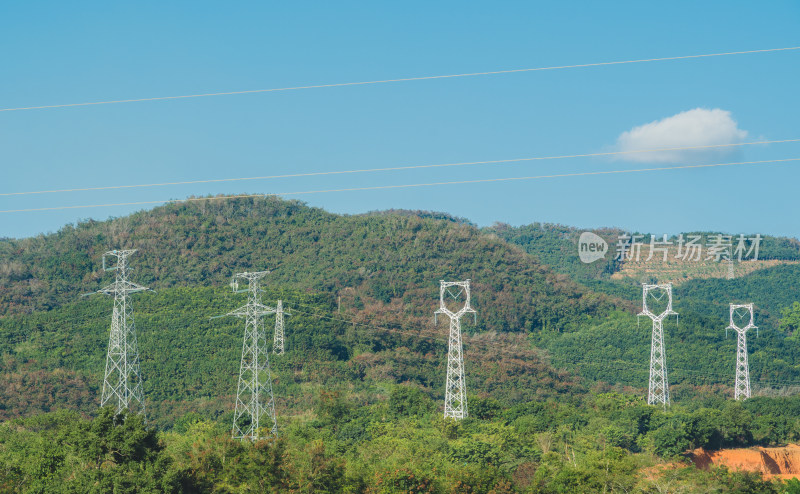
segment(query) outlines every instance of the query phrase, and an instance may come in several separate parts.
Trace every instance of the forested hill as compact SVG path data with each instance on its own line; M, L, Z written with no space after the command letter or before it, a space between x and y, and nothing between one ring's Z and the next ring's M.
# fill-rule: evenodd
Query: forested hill
M651 234L646 232L626 232L618 228L603 228L583 229L557 224L537 222L516 227L501 222L483 229L484 233L496 235L510 243L519 246L558 273L566 274L576 281L602 291L607 285L603 282L613 278L618 281L628 279L638 284L651 278L660 282L673 281L680 283L689 280L716 277L726 278L725 264L706 259L704 254L698 262L684 263L660 263L658 254L649 262L621 262L615 259L617 244L623 234L640 235L641 241L645 243L641 260L648 258L647 247ZM737 263L736 270L739 276L789 263L796 264L800 259L800 243L797 239L763 234L759 243L758 262ZM586 231L595 233L607 242L609 250L603 259L587 264L579 260L578 245L580 235ZM700 236L703 246L717 234L730 235L721 232L683 232L684 237ZM674 234L668 240L673 243L669 258L674 261L677 240ZM663 234L654 234L658 240ZM732 235L734 243L739 237Z
M482 230L519 246L552 269L597 292L614 296L631 306L641 307L642 282L661 282L678 279L673 288L675 310L680 314L680 324L676 326L674 317L666 326L666 341L670 379L676 399L691 399L699 389L729 395L736 350L735 338L725 338L730 303L753 303L759 332L749 336L751 381L756 394L792 394L800 384L800 348L797 329L800 321L800 243L795 239L763 235L758 258L770 261L735 263L735 279L726 279L724 263L702 260L696 263L640 263L634 269L613 260L613 253L594 263L584 264L578 257L578 240L583 230L562 225L535 223L518 227L498 224ZM536 345L548 349L556 365L573 369L589 381L598 381L638 387L647 382L649 347L649 320L637 321L638 309L614 314L601 321L593 321L572 332L557 334L542 332L532 336ZM612 250L621 231L614 229L589 230L605 239ZM695 232L684 235L698 235L707 240L714 232ZM666 281L658 275L668 276Z
M632 281L609 278L614 265L576 263L572 228L478 228L466 220L439 213L390 211L351 216L336 215L292 201L267 198L191 202L169 205L104 222L87 221L35 239L0 240L0 491L58 492L56 485L72 491L230 492L234 491L357 492L650 492L667 482L689 492L789 492L749 474L705 473L681 465L680 453L698 447L773 445L800 440L800 399L795 396L800 379L800 302L784 312L797 294L798 265L776 266L733 280L690 280L675 290L680 326L672 318L664 325L673 408L666 410L645 404L650 348L649 320L638 327L635 315L641 287ZM283 301L290 314L286 322L286 354L269 356L280 438L248 445L229 439L244 323L236 318L209 319L242 305L245 299L227 286L236 271L272 269L264 281L263 302ZM149 427L98 409L111 311L108 296L78 297L110 283L113 275L100 269L103 251L133 247L131 280L157 290L132 295ZM457 423L441 417L448 343L446 322L431 317L438 304L438 280L471 278L478 325L464 319L464 351L470 417ZM730 400L736 342L723 336L728 298L749 298L757 304L761 336L750 340L751 384L755 397L742 403ZM657 467L658 457L670 462L668 468Z
M0 418L66 406L89 412L95 406L104 362L111 301L102 297L78 298L110 282L112 274L101 271L101 254L109 249L133 248L131 280L158 290L134 296L146 391L155 423L166 426L190 408L215 418L230 408L242 333L238 320L207 320L244 303L226 287L236 271L272 269L264 283L267 302L282 298L295 315L290 318L286 358L274 361L278 402L284 412L299 413L309 409L319 387L344 386L349 397L365 402L386 396L385 383L415 383L437 399L442 395L446 349L446 325L433 326L432 314L438 306L438 280L472 279L473 305L478 311L477 325L465 324L470 392L511 404L537 397L583 394L593 383L642 389L647 381L648 332L635 318L641 290L637 283L576 271L585 267L606 272L611 265L582 265L572 249L575 229L546 226L477 228L466 220L440 213L390 211L351 216L333 214L293 201L265 198L191 202L169 205L104 222L87 221L35 239L0 240L0 369L10 382L0 390ZM794 326L781 326L781 312L797 300L797 264L762 270L734 280L694 280L676 288L675 306L682 324L666 326L671 383L677 387L676 399L707 389L720 396L729 392L735 340L724 338L726 303L736 300L755 303L762 337L751 340L753 389L767 391L800 383L800 367L793 364L800 356ZM572 369L585 379L582 383L558 369Z
M533 330L546 325L566 326L589 315L602 313L612 305L605 297L597 296L563 276L555 274L522 251L501 240L481 234L477 228L462 222L411 214L340 216L293 201L268 198L193 202L169 205L104 222L91 221L65 227L56 233L33 238L0 241L0 314L18 314L55 308L107 282L99 262L103 251L124 248L139 249L131 260L133 281L157 289L175 286L226 285L232 273L244 270L272 269L267 285L329 294L357 307L394 303L403 307L398 313L429 317L436 307L439 279L473 279L475 305L480 307L481 329L503 331Z
M473 279L473 305L478 311L477 325L465 320L465 347L468 357L470 392L510 404L548 396L580 394L586 390L570 376L551 368L544 353L531 347L528 338L531 333L569 331L616 310L616 303L550 271L522 250L450 216L403 212L340 216L296 202L267 198L175 204L104 222L84 222L50 235L0 242L0 370L7 385L0 388L0 419L66 407L90 413L96 407L104 364L111 301L101 296L79 298L109 283L114 273L102 272L101 254L109 249L133 248L131 280L158 291L133 295L149 415L154 424L168 428L189 409L213 419L230 412L241 346L241 322L232 318L212 321L208 317L226 313L245 301L227 288L232 272L272 269L264 282L266 302L282 298L293 315L287 321L287 354L272 361L279 413L306 414L322 389L341 389L351 399L366 403L386 398L387 384L412 383L441 399L447 349L446 324L433 325L440 279Z

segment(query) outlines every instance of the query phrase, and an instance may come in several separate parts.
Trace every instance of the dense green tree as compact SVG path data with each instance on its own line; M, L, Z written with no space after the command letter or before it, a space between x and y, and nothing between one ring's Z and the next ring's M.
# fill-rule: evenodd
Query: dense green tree
M786 307L781 310L780 328L784 331L792 335L800 328L800 302L795 301L790 307Z

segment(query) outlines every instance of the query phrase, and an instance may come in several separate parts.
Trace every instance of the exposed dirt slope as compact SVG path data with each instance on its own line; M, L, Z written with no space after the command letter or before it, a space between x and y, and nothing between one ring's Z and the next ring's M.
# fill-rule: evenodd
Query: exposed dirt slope
M729 275L727 262L717 262L712 260L690 261L675 260L675 252L670 251L668 259L665 263L662 258L654 258L646 262L647 254L643 254L638 262L634 261L627 261L623 263L619 271L613 274L610 278L617 280L632 278L637 280L649 278L656 278L661 282L670 282L676 285L695 279L705 279L712 278L725 279ZM734 271L733 276L737 278L759 270L786 264L797 264L799 261L787 260L749 260L734 263Z
M707 451L701 448L695 450L690 453L690 458L698 468L707 469L712 465L724 465L733 470L742 470L760 472L766 476L783 478L800 477L800 445L791 444L785 447L767 448L759 447L744 449L733 449L714 451Z

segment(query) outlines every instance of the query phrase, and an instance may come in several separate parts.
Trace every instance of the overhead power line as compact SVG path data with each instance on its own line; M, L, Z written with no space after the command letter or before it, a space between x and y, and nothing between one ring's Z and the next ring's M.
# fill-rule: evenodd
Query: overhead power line
M197 180L125 185L72 188L47 190L0 193L0 196L13 196L109 190L200 184L290 178L393 171L399 171L417 169L453 167L472 165L505 164L525 162L577 158L612 156L645 153L723 148L752 145L759 145L800 142L800 139L785 139L781 140L769 140L750 142L692 146L604 152L551 156L516 158L509 159L436 164L416 165L362 169L342 170L247 177Z
M29 212L125 206L138 206L171 203L208 201L271 196L285 196L306 195L324 193L366 191L438 186L517 181L556 178L636 173L686 169L694 169L743 165L773 164L800 161L800 158L787 158L783 159L694 165L682 165L648 168L568 173L545 175L481 179L410 184L402 184L345 188L254 194L247 194L211 197L195 197L183 199L171 199L155 201L140 201L115 203L47 207L0 210L0 213L8 213Z
M618 65L640 63L703 58L749 54L796 50L800 49L799 47L789 47L741 51L654 58L566 65L466 73L413 77L353 82L323 84L276 88L220 92L156 97L112 100L89 102L6 108L0 109L0 112L101 105L196 98L218 96L251 94L273 92L366 85L416 81L480 76L567 69Z

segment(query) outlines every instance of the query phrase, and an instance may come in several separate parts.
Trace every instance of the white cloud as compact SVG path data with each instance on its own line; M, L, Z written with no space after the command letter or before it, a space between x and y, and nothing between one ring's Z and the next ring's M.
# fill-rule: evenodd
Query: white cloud
M622 133L617 140L617 150L622 151L728 144L739 143L748 135L747 131L739 129L737 123L731 116L731 112L720 109L712 109L696 108L633 128ZM636 153L619 155L620 159L638 162L668 162L684 160L706 156L710 154L717 155L734 152L735 147L698 150L664 151L645 153Z

